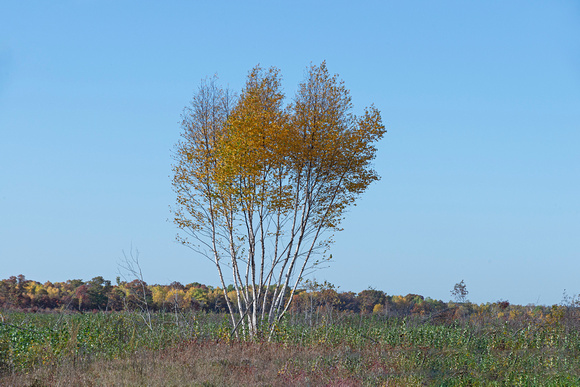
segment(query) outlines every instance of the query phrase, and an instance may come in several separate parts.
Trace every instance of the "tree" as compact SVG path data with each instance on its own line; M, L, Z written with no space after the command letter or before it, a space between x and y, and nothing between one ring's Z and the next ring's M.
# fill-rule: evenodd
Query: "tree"
M87 286L88 304L88 308L93 309L106 310L108 307L108 296L112 288L110 280L106 280L101 276L97 276L92 279L85 284Z
M336 75L330 76L325 64L311 66L292 103L285 107L279 71L274 67L266 70L257 66L249 73L245 87L237 100L230 91L219 88L215 78L204 81L183 115L181 140L176 146L173 182L177 205L173 208L174 220L179 229L178 240L211 260L216 266L235 333L239 326L252 337L261 333L259 327L266 327L270 333L286 312L300 282L307 271L326 259L326 252L332 241L333 232L338 231L345 210L379 177L370 165L376 154L375 144L385 133L379 110L373 107L367 108L362 118L353 115L350 94ZM227 269L236 292L236 302L230 302L224 277Z
M451 292L451 294L454 298L456 302L461 303L462 303L466 302L466 298L469 292L466 287L466 285L462 279L461 282L454 284L454 288Z
M386 294L382 291L370 288L360 292L357 297L359 301L360 309L363 313L371 313L375 305L380 304L384 304L387 299Z
M136 249L134 254L132 246L131 247L128 256L123 249L123 260L119 262L119 274L124 277L123 271L135 279L130 282L124 281L124 287L125 295L124 302L131 307L138 307L141 311L141 317L151 331L152 327L150 306L153 302L151 290L147 285L143 278L143 275L139 259L139 251ZM119 289L121 286L120 277L117 277L117 282Z

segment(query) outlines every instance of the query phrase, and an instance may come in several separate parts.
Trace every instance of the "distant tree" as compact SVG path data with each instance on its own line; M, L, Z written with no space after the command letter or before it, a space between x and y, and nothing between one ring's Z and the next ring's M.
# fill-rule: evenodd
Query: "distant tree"
M2 305L6 307L15 307L18 301L16 285L17 281L15 276L11 276L10 278L2 280L0 284L0 300L2 300Z
M166 286L159 285L149 286L152 294L152 306L157 310L165 310L165 301L167 297L167 293L169 292L170 288Z
M88 286L84 284L83 284L75 288L73 301L75 306L77 307L79 311L87 309L89 304Z
M174 289L180 290L184 290L185 288L185 286L179 282L178 281L174 281L168 286Z
M108 302L109 294L112 288L110 280L106 280L101 276L97 276L86 283L87 288L88 302L88 308L93 309L106 310L108 306Z
M153 298L151 290L147 283L139 279L135 279L132 281L124 284L125 293L127 297L127 306L131 309L141 310L147 323L149 321L148 316L150 314L148 311L150 306L153 302Z
M191 288L189 292L192 305L195 309L202 309L206 310L209 301L208 296L207 288L205 286L205 289L200 286L200 287Z
M291 310L295 313L303 312L305 316L305 320L312 326L314 322L313 317L316 312L316 323L318 323L320 312L326 313L327 321L331 321L333 310L339 307L340 303L339 295L336 291L336 286L326 281L322 282L307 279L303 283L303 291L296 293L293 300L298 305L292 305Z
M373 310L376 304L384 304L386 300L386 294L382 291L370 288L371 289L364 290L359 293L357 297L358 298L361 312L366 313L372 313Z
M461 303L462 303L466 302L466 298L469 293L467 289L466 285L462 279L461 282L455 284L453 289L451 292L452 297L454 298L456 302Z
M339 306L340 310L347 311L355 313L360 313L360 304L355 292L342 292L338 294L339 302Z
M71 279L73 280L68 280L66 281L67 287L68 290L73 291L78 287L83 285L84 283L82 279Z
M140 314L143 320L150 329L152 329L151 314L151 306L153 303L153 299L151 290L147 285L143 278L143 274L139 258L139 252L136 248L134 252L132 245L127 255L123 250L123 258L119 263L119 274L123 276L127 275L132 278L135 278L130 282L125 284L127 298L125 300L126 303L140 309ZM121 278L117 277L117 282L118 284Z
M119 311L124 310L127 304L126 302L127 298L126 293L122 287L124 282L119 281L119 283L112 288L108 295L108 307L110 310Z
M337 76L330 76L324 62L321 66L311 66L292 104L285 108L279 72L275 67L265 70L257 66L250 73L240 97L235 102L230 92L220 89L213 80L202 84L190 107L184 114L182 140L178 143L175 158L173 186L178 198L173 219L182 232L177 236L180 241L210 259L216 266L225 302L234 328L240 325L251 336L256 336L260 327L267 327L271 333L287 310L305 271L317 264L313 257L318 253L324 254L332 241L332 232L339 230L345 209L379 177L370 164L376 153L375 143L386 133L379 112L375 107L368 108L362 117L353 116L350 94ZM224 276L226 269L235 288L237 300L233 304L227 296L228 290Z

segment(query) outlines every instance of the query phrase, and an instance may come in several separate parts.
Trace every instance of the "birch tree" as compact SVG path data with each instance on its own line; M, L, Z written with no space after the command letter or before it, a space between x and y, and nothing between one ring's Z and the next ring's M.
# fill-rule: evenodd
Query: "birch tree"
M338 76L329 74L326 64L310 66L292 102L285 107L279 69L255 67L250 73L239 98L233 98L232 93L217 86L215 78L203 82L183 116L181 141L176 145L173 182L178 204L173 208L174 220L179 229L178 240L209 259L215 264L230 314L234 334L271 337L275 328L289 308L290 302L305 273L325 258L334 233L339 230L346 209L379 177L371 165L377 150L375 145L385 133L379 110L372 106L359 117L352 113L351 96ZM235 290L234 300L228 297L226 283L233 283Z

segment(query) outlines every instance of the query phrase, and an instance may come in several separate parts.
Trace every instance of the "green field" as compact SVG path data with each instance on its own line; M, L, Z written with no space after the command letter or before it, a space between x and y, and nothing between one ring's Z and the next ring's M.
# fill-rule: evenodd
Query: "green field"
M0 385L245 385L528 385L580 385L580 333L576 311L562 308L558 318L549 315L538 318L505 318L501 315L492 318L475 314L450 321L424 316L392 317L376 314L363 315L331 312L319 313L313 323L301 314L289 315L277 329L273 342L231 340L227 315L201 312L172 313L155 313L149 327L140 314L126 312L98 313L44 313L2 312L0 323Z

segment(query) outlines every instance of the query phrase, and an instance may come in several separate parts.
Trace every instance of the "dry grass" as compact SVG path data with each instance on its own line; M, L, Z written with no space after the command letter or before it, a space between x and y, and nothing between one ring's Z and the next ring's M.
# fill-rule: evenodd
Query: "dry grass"
M389 371L394 372L384 361L378 361L376 348L369 348L359 352L325 346L303 347L272 343L234 343L194 341L160 351L140 351L127 358L121 359L92 361L87 359L75 362L69 361L58 365L34 369L27 373L10 375L0 378L0 384L10 386L212 386L238 386L242 385L263 386L305 386L312 385L357 386L382 381L387 384ZM397 380L400 385L408 385L412 380L406 378Z

